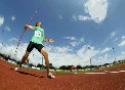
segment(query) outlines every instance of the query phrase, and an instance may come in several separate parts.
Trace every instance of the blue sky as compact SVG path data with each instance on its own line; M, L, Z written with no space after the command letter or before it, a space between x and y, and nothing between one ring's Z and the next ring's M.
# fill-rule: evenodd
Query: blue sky
M47 44L47 46L46 47L50 54L50 61L55 65L57 66L65 64L67 65L70 64L78 64L85 65L89 64L89 57L93 57L93 64L101 64L107 62L112 62L114 57L113 56L112 47L116 48L115 49L115 55L116 55L118 59L124 58L125 42L125 14L124 10L125 6L124 5L125 1L123 0L68 0L25 0L19 0L21 1L13 0L10 1L6 0L1 0L0 7L0 41L6 44L8 49L10 48L9 44L13 44L11 48L14 48L16 45L15 41L17 41L23 30L23 27L25 23L29 23L33 25L37 21L41 21L45 30L45 34L49 37L55 38L57 42ZM24 34L22 41L22 47L24 44L24 48L26 48L27 44L32 36L33 32L29 31ZM86 50L86 46L92 47L90 51ZM31 60L33 62L37 62L32 60ZM19 55L21 57L22 55L23 54ZM38 58L38 56L35 57ZM69 61L66 60L69 59Z

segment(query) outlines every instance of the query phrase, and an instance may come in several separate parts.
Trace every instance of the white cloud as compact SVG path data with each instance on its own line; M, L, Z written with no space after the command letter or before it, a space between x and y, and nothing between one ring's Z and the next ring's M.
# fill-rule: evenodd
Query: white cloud
M84 38L79 38L81 39L77 39L70 42L69 40L69 44L74 47L78 46L82 44L83 45L84 44L88 44L86 43L85 42Z
M11 28L9 26L5 26L5 28L4 29L9 32L11 31Z
M78 16L74 15L72 15L72 17L73 21L77 21L78 20Z
M108 7L108 1L106 0L86 0L86 2L84 4L84 9L86 14L88 14L88 17L87 15L85 19L87 20L91 20L90 19L97 23L101 23L102 22L106 19ZM84 19L84 16L82 16L82 19Z
M78 45L78 42L74 41L75 42L70 42L70 45L74 47Z
M63 16L62 15L58 15L58 17L61 21L63 18Z
M122 51L121 54L124 55L125 55L125 51Z
M92 64L103 64L108 62L112 62L113 61L113 57L111 58L112 57L108 54L103 55L105 56L101 56L97 58L98 55L100 54L101 50L97 49L93 46L88 45L86 47L86 45L82 47L75 51L74 52L73 48L66 46L61 47L57 46L52 46L50 45L45 48L48 50L49 55L49 59L50 63L54 64L53 65L58 67L62 65L89 65L90 63L90 58L92 58ZM17 53L15 51L17 46L18 45L14 44L5 45L4 48L2 44L0 44L0 46L1 52L5 54L10 55L11 57L16 59L17 60L21 60L21 59L24 54L27 47L28 43L23 43L18 47L17 52ZM29 57L31 63L34 63L32 64L37 65L38 63L42 63L42 57L40 53L35 49L31 52L31 53ZM9 41L17 40L13 38ZM91 48L89 50L87 47L88 46ZM104 51L108 51L106 48ZM45 60L44 63L45 65ZM14 54L16 53L16 55Z
M4 23L4 16L0 16L0 25L1 27Z
M106 63L111 62L114 60L114 57L110 57L113 55L107 54L105 53L111 50L111 48L99 49L98 49L93 46L86 44L88 45L85 45L76 50L73 50L75 49L73 48L77 46L72 47L70 45L64 46L55 46L47 45L46 48L49 53L49 59L50 63L54 64L52 65L59 67L57 66L66 65L89 65L90 63L90 58L92 58L92 64L102 64ZM24 54L27 47L28 43L21 43L21 44L17 50L17 54L15 56L15 50L17 46L17 44L8 44L3 47L3 46L4 45L0 44L1 53L2 52L6 54L11 55L11 57L18 59L16 60L21 60L21 59ZM42 63L42 57L40 53L35 49L34 49L30 55L29 58L31 63L35 64L36 66L38 63ZM9 43L17 41L17 39L15 38L11 38L9 41ZM69 39L73 40L78 40L74 37L73 39L71 38ZM83 41L83 38L79 39L82 41ZM123 55L121 56L119 56L119 58L123 57ZM90 47L90 49L87 48ZM101 54L103 53L104 55Z
M120 39L120 43L118 43L119 48L120 47L125 46L125 36L124 35L120 37L121 41Z
M73 15L72 18L74 21L87 21L91 20L90 17L82 15Z
M88 16L78 15L78 20L81 21L86 21L91 20Z
M111 36L111 38L115 37L117 33L116 32L112 32L110 36Z
M16 19L15 15L14 17L13 15L11 18L12 21L15 21Z
M20 60L23 55L25 51L26 45L24 42L20 47L19 45L19 49L17 51L18 52L17 55L15 51L17 50L16 49L17 45L15 44L5 44L4 46L2 45L1 49L2 47L1 52L4 54L10 55L12 58L19 60ZM16 55L16 56L14 55L16 54Z
M91 46L91 50L85 51L86 50L86 46L84 47L79 48L78 50L74 51L72 47L68 46L54 46L48 45L50 46L46 46L46 50L47 49L49 53L49 57L50 63L53 63L53 65L58 66L56 67L63 65L79 65L77 64L85 65L89 64L89 60L90 58L88 57L94 57L97 53L99 51L95 50L95 48ZM17 50L17 54L15 55L16 52L15 52L17 45L18 44L7 44L5 48L5 45L4 48L1 44L0 46L2 46L1 52L3 52L5 54L11 55L12 58L16 58L17 60L21 60L21 59L24 54L28 44L26 43L21 43L21 45L19 46ZM41 62L42 58L41 54L36 50L34 49L32 53L31 53L29 57L30 61L31 62L35 64L35 65L39 63L43 63ZM10 42L8 43L13 42L18 40L15 38L12 38L8 41ZM33 55L34 54L36 55Z
M121 54L115 58L118 60L124 60L125 58L125 52L121 52Z
M118 45L120 47L125 45L125 39L121 41Z
M76 37L70 36L66 37L65 38L65 39L70 40L76 40Z
M38 14L38 10L35 10L35 14Z
M77 64L84 65L89 65L90 63L89 64L90 57L94 57L98 52L98 50L95 50L94 47L90 47L93 49L89 50L86 50L86 46L84 47L82 47L74 52L75 53L72 53L73 49L70 47L56 47L50 46L49 49L47 48L49 52L50 57L50 61L54 63L53 64L57 66L64 65L79 65Z
M116 42L119 40L117 36L113 41Z
M10 44L16 45L17 44L19 40L17 38L13 37L14 38L9 39L8 43L9 41L9 45Z
M94 64L98 65L108 63L112 63L114 61L114 57L110 57L112 56L108 54L103 54L105 55L102 55L96 58L97 59L93 60L97 62Z
M117 43L119 39L119 38L116 31L114 31L110 33L109 36L107 36L103 43L103 45L105 45L110 42L111 43Z
M90 46L89 45L90 49L86 49L88 48L85 46L81 48L77 51L77 55L82 58L87 59L91 57L97 56L95 55L99 53L99 51L94 48L95 47Z
M125 36L122 36L121 39L125 39Z
M117 32L113 31L112 33L111 31L110 38L111 39L113 39L113 42L117 42L118 41L118 37L116 36L117 34Z
M79 45L84 43L85 45L85 41L83 37L82 38L78 38L71 36L68 36L63 39L70 40L68 42L71 46L75 47Z
M101 51L102 54L110 51L112 48L106 48Z
M85 41L85 39L83 37L79 39L80 43L86 42Z

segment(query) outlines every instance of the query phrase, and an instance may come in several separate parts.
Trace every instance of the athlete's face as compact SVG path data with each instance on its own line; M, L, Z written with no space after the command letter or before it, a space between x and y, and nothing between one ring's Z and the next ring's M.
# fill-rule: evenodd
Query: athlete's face
M41 26L41 22L37 22L36 25L37 26Z

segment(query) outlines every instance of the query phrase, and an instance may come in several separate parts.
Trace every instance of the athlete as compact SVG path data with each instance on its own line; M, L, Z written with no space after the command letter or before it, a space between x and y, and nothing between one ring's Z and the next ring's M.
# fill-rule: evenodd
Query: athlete
M35 31L34 32L34 33L30 42L24 55L22 58L21 63L18 65L20 66L15 68L16 71L23 66L21 65L24 64L25 64L29 62L28 57L31 51L35 48L44 56L45 63L47 71L47 77L52 79L56 77L49 71L49 66L48 53L45 48L44 49L43 43L45 39L44 30L45 29L41 28L41 22L36 22L35 26L29 25L31 24L26 24L24 27L24 28L26 31L30 29Z

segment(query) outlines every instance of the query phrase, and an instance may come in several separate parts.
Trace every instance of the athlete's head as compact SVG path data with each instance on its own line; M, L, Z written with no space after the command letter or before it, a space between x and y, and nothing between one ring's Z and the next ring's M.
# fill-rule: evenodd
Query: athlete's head
M35 26L41 26L41 22L36 22Z

